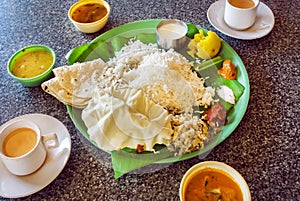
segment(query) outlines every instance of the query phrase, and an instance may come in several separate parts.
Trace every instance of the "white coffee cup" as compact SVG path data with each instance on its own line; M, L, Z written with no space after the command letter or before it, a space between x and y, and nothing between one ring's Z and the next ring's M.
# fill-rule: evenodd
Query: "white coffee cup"
M242 30L246 29L250 27L254 24L256 18L258 5L259 5L259 0L243 0L245 1L237 0L226 0L224 14L224 20L227 25L232 28L236 30Z
M42 136L39 127L31 121L23 120L19 120L10 123L4 126L0 132L0 157L4 164L11 173L19 176L31 174L41 167L44 162L46 158L48 146L44 146L43 142L51 140L55 142L54 148L58 146L58 142L56 134L52 134L46 135L47 139L44 141L44 136Z

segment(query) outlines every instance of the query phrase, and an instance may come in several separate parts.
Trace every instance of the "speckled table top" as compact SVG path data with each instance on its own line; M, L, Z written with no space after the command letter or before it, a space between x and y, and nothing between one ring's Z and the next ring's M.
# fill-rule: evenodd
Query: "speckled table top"
M169 0L151 1L142 0L134 1L118 0L108 1L111 5L112 11L108 24L99 32L92 34L85 34L76 30L68 19L67 14L68 9L75 1L54 0L50 1L30 0L2 0L0 6L0 65L0 98L1 104L0 125L15 117L25 114L34 113L40 113L49 115L58 119L66 126L70 133L72 142L72 149L69 161L61 173L54 181L37 193L20 199L21 200L179 200L178 191L181 178L189 168L200 161L211 160L224 162L238 170L244 177L250 188L253 200L285 200L300 200L300 152L299 148L300 112L299 88L300 84L299 28L300 20L300 1L267 0L262 1L271 8L275 17L275 25L271 33L262 38L250 41L234 39L219 32L208 22L206 11L214 1L210 0L194 1L189 0L173 1ZM44 44L53 48L57 55L56 67L67 64L65 56L70 49L89 42L99 35L110 29L126 23L144 19L155 19L158 18L175 18L190 22L215 31L236 50L245 64L249 77L251 89L249 104L245 115L240 124L229 137L204 158L197 157L184 161L171 164L143 174L129 174L115 180L108 155L96 149L87 142L75 127L70 118L64 105L51 96L43 92L40 87L32 88L25 88L8 76L6 69L7 61L14 52L27 45L34 44ZM0 200L10 200L1 196Z

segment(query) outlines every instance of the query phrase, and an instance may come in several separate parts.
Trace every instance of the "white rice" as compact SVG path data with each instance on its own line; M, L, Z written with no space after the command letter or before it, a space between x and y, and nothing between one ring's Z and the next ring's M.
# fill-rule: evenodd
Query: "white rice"
M105 89L102 93L109 93L116 87L129 87L143 90L149 98L169 111L170 115L173 115L172 125L174 129L173 139L167 146L169 149L179 155L202 148L206 139L207 129L207 124L197 117L192 115L193 111L193 106L200 106L209 107L213 102L213 96L216 94L213 88L204 86L204 79L198 77L196 73L191 70L193 64L180 54L172 50L165 51L158 48L156 44L145 44L137 40L132 40L119 51L115 53L115 57L112 58L107 62L108 66L104 73L99 81L99 87Z

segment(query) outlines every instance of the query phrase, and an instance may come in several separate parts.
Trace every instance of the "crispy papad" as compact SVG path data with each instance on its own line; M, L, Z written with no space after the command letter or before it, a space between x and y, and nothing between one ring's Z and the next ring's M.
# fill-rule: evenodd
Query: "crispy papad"
M138 144L144 145L144 150L153 151L153 146L156 144L168 144L171 138L173 132L171 127L170 116L165 109L148 98L142 90L131 88L119 88L114 90L113 95L103 94L99 90L95 90L92 98L82 112L82 119L87 127L87 131L91 139L96 142L101 149L109 151L115 150L126 147L135 149Z

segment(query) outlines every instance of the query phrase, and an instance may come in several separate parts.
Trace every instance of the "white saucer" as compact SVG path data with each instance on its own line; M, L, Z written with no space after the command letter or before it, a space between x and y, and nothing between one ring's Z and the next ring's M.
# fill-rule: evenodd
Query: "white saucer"
M274 16L272 11L268 6L261 2L260 3L258 7L256 20L253 26L245 30L240 31L232 29L224 22L223 16L224 14L225 0L218 0L210 6L207 12L207 16L209 21L214 28L223 33L234 38L245 40L249 40L256 39L260 38L266 35L273 29L275 22Z
M59 147L52 149L47 151L47 157L43 165L39 170L32 174L25 176L16 176L12 174L7 170L1 160L0 163L0 196L8 198L15 198L22 197L30 195L39 191L45 187L49 184L58 176L65 166L69 158L71 150L71 141L69 133L65 126L61 122L55 118L47 115L41 114L29 114L17 117L4 124L21 119L26 119L34 122L40 127L41 133L46 134L55 132L57 135L59 143ZM0 129L4 126L2 125Z

